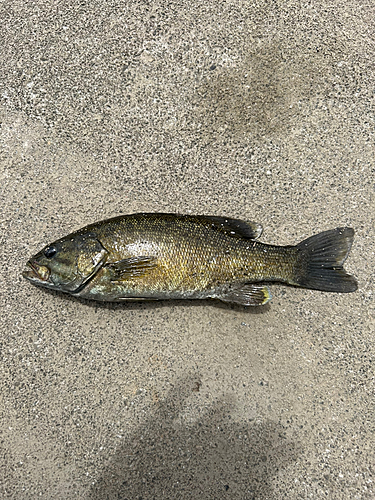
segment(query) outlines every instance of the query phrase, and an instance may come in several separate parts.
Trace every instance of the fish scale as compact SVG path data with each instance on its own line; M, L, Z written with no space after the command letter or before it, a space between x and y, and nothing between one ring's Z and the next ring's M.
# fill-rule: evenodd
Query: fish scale
M338 228L315 235L294 246L280 246L268 245L257 240L262 231L261 224L217 216L197 216L153 213L149 214L142 213L122 216L92 224L54 242L43 249L27 263L24 276L35 284L64 291L77 296L102 301L119 301L133 299L159 299L210 298L247 305L263 305L272 297L266 283L277 282L325 291L350 292L358 288L355 279L344 271L343 264L351 248L354 232L351 228Z

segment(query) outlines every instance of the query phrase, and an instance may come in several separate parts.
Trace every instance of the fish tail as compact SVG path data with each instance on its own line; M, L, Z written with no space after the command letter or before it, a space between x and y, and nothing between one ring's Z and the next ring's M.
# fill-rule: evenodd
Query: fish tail
M299 255L296 273L294 280L296 285L307 288L324 291L339 292L354 292L357 288L357 280L346 272L342 266L347 257L352 245L354 234L354 229L345 227L327 231L321 233L308 238L300 243L296 247Z

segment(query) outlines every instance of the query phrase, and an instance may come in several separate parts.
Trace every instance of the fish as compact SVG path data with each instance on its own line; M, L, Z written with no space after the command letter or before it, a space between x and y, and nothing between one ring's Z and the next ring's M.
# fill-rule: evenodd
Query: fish
M219 216L187 215L164 213L136 213L117 217L91 224L46 246L27 262L23 276L33 284L68 293L76 297L101 301L188 299L215 299L244 306L261 306L272 300L269 284L278 283L327 292L354 292L357 288L357 280L342 268L353 243L354 231L351 227L339 227L310 237L296 245L282 246L269 245L258 241L263 229L259 223Z

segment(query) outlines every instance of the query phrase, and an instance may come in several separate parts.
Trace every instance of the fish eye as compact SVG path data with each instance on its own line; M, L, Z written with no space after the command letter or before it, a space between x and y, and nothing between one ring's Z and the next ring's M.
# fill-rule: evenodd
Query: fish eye
M49 259L53 257L57 252L56 248L52 246L45 248L44 253L45 257Z

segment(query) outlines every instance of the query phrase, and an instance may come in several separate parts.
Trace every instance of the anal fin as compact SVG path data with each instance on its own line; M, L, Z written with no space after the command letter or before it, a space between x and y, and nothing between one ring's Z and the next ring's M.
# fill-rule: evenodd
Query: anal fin
M224 302L234 303L239 304L245 306L257 306L264 305L271 300L272 296L268 287L264 285L258 284L248 283L242 284L244 283L232 286L230 289L217 294L215 297Z

